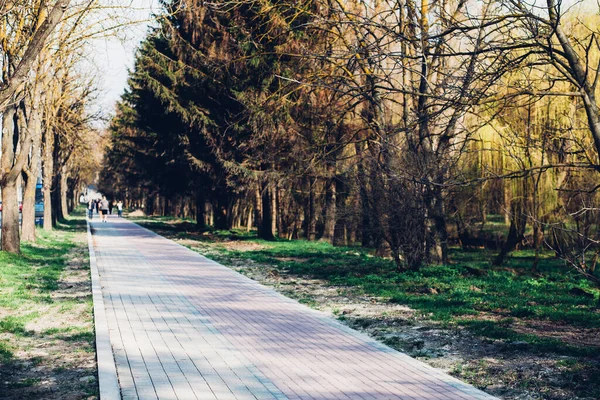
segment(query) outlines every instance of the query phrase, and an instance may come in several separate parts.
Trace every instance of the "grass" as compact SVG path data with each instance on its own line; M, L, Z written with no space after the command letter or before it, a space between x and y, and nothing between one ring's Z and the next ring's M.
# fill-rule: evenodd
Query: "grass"
M74 246L69 235L58 237L53 234L37 230L38 240L36 244L24 243L21 247L21 254L17 255L4 252L0 252L0 307L16 310L23 308L23 304L47 303L52 302L47 295L58 287L58 280L65 266L66 256Z
M0 252L0 309L10 314L0 320L0 333L10 333L23 336L28 334L25 328L26 324L39 316L35 310L41 306L55 303L50 294L57 289L60 276L65 267L66 256L74 246L69 235L61 236L37 230L38 240L36 244L24 243L21 248L21 254L11 254L4 252Z
M57 366L79 351L94 352L94 335L92 321L92 303L91 296L69 297L54 295L71 286L61 283L75 250L80 254L77 268L84 269L88 265L83 254L85 248L83 243L75 240L76 235L83 235L85 231L85 218L82 210L77 210L72 217L59 223L52 233L37 229L37 243L21 243L21 254L10 254L0 251L0 316L0 368L0 392L6 389L5 395L9 398L21 396L17 390L24 390L28 388L35 392L47 376L40 378L26 365L42 365L45 371L51 371L61 367ZM44 348L48 354L40 357L28 353L37 348ZM92 395L98 391L93 383L84 389ZM39 331L41 326L57 326ZM84 373L95 373L95 366L92 370ZM68 397L68 391L60 394ZM83 372L71 372L76 375Z
M324 243L303 241L262 241L244 231L199 231L191 221L178 221L167 218L147 219L137 220L149 228L176 238L198 240L200 251L208 251L211 258L228 265L244 260L251 260L257 264L270 266L284 273L322 279L341 287L351 287L363 293L394 303L408 305L424 316L448 326L460 326L485 339L526 342L535 351L546 352L551 351L565 355L583 355L597 353L597 348L577 347L560 341L517 332L511 328L513 322L521 320L549 321L555 324L584 328L600 328L600 291L588 282L569 270L549 253L544 254L536 274L529 273L534 255L532 251L516 251L507 259L506 268L492 269L489 263L495 254L489 251L452 249L453 265L427 266L418 271L400 272L392 261L372 256L368 249L337 247ZM254 251L235 251L219 245L222 240L246 241L258 245ZM570 293L573 288L584 289L590 296ZM201 245L215 240L217 244L209 248ZM305 303L312 304L312 299L303 299Z

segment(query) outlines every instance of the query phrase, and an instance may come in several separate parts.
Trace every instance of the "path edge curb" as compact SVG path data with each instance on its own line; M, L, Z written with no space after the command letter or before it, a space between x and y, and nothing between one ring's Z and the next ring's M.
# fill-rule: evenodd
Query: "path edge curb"
M96 347L99 390L99 398L102 400L112 400L121 399L121 396L112 346L110 340L109 332L99 274L97 267L96 258L90 224L86 218L89 257L92 286L94 322L95 328Z

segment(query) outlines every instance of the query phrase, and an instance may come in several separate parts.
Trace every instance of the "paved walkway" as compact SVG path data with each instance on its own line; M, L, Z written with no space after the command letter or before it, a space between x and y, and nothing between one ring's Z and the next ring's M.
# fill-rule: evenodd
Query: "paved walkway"
M92 222L92 237L106 312L109 333L123 399L469 399L494 399L484 393L405 355L387 347L194 252L123 219L110 218L108 223Z

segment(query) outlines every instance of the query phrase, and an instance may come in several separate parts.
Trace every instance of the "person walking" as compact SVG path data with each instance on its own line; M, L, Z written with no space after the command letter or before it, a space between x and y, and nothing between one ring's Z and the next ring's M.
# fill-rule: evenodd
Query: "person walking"
M120 200L119 200L116 205L117 206L118 218L122 218L123 204L124 203Z
M109 210L109 202L106 198L106 196L102 196L102 200L100 202L101 218L102 222L107 222L107 217Z
M87 207L88 209L88 216L89 220L92 220L94 211L95 203L94 199L90 197L88 203Z

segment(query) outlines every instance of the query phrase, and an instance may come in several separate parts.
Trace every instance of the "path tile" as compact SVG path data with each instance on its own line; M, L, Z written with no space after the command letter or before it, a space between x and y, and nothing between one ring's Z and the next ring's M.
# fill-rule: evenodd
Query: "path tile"
M108 322L108 327L123 398L157 399L352 399L377 399L462 400L495 398L384 345L194 252L123 219L110 218L108 223L91 222L92 236Z

